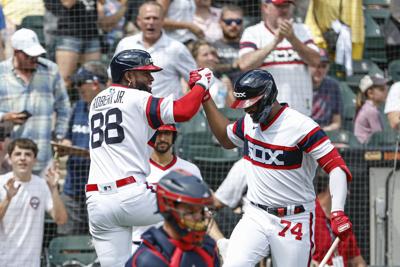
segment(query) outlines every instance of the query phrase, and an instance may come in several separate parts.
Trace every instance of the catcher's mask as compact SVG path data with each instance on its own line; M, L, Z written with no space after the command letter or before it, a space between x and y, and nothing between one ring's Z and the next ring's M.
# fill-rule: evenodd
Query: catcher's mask
M211 192L208 186L204 181L188 172L179 169L170 172L161 179L157 187L157 201L159 211L166 221L170 223L179 235L182 242L195 245L201 245L212 217L213 200Z
M241 108L245 109L257 104L257 109L251 116L254 123L265 122L272 108L272 104L276 101L277 93L278 93L276 85L272 75L266 70L254 69L256 70L251 70L244 73L238 78L234 85L233 93L236 100L234 102L231 106L233 108Z

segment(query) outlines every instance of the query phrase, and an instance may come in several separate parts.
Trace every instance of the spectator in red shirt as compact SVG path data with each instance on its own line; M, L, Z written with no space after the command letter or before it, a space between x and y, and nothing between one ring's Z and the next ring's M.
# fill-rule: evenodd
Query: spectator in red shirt
M313 257L313 264L310 266L318 266L328 251L335 238L330 228L330 219L329 221L331 206L331 198L328 185L326 184L320 187L324 189L318 195L316 200L315 219L315 251ZM360 267L365 267L367 266L360 252L354 233L344 241L340 241L337 248L326 264L329 266L333 266L333 260L338 261L342 261L344 265L339 265L337 266ZM325 181L328 182L327 178L320 178Z

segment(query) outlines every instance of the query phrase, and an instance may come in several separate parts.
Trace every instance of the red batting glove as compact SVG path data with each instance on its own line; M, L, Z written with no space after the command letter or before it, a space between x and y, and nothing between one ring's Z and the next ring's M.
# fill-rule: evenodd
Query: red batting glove
M197 72L200 70L195 70L190 72L189 82L188 82L190 89L192 89L196 83L197 81L201 79L201 75Z
M331 223L331 227L334 234L340 238L340 240L344 240L351 235L352 231L352 224L349 219L345 214L343 211L335 211L331 213L331 217L330 219Z

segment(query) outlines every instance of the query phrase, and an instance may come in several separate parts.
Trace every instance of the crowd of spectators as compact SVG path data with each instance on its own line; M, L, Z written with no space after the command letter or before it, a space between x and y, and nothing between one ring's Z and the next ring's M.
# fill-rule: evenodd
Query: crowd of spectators
M143 49L150 53L156 65L162 67L163 71L155 73L152 91L155 96L178 98L187 92L190 71L199 67L210 68L216 74L209 92L219 108L228 108L233 101L232 89L236 78L244 71L256 68L266 69L272 73L279 89L278 100L311 117L327 132L345 131L355 135L361 145L367 145L373 133L400 130L400 81L391 80L387 73L389 63L400 55L400 23L399 0L392 0L390 7L377 7L391 12L383 28L388 62L378 64L383 73L369 73L359 78L359 84L352 93L358 94L359 101L354 105L355 115L351 127L344 126L344 96L340 80L346 81L346 74L351 77L353 69L349 61L362 60L365 40L363 8L362 0L353 1L299 0L263 0L261 4L257 1L169 0L144 1L110 0L84 1L80 0L17 0L0 2L0 175L16 169L9 146L34 152L32 170L34 181L40 176L44 177L59 156L70 155L66 165L66 176L61 196L53 195L54 183L50 182L50 192L43 195L44 210L52 212L51 197L63 200L68 218L63 214L57 219L58 233L64 235L88 233L84 191L90 160L85 156L59 150L55 158L50 141L89 149L88 106L95 95L109 84L107 65L113 55L125 49ZM20 191L5 175L1 183L6 185L4 190L0 189L0 201L15 202ZM0 217L0 225L5 225L12 210L5 208ZM334 67L340 63L346 71L344 77L337 76ZM328 34L336 31L336 47L332 48ZM38 151L27 141L15 144L20 139L31 139L37 145ZM247 5L258 11L251 14L242 8ZM298 16L304 6L309 7L305 14ZM0 262L6 259L0 252ZM27 21L42 23L38 26Z

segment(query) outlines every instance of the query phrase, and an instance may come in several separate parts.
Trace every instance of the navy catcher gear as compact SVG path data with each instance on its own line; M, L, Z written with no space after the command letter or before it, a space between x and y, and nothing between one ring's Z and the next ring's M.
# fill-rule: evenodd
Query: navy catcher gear
M157 187L157 201L159 211L164 218L173 226L180 236L181 241L192 244L202 244L208 225L211 220L211 213L210 209L213 204L213 200L211 192L208 186L204 181L188 172L179 169L170 172L161 179ZM181 204L185 204L194 208L201 209L201 217L188 216L183 210L178 207Z
M231 106L233 108L247 108L257 104L258 107L257 110L252 117L253 121L256 123L265 121L271 111L272 105L276 100L277 94L278 93L276 85L272 75L268 71L264 70L257 69L248 71L241 75L235 83L234 88L233 94L236 99Z
M150 54L144 50L136 49L130 49L122 51L113 57L110 64L111 74L113 83L119 83L122 78L124 73L131 70L144 71L157 72L163 69L159 67L154 65Z

